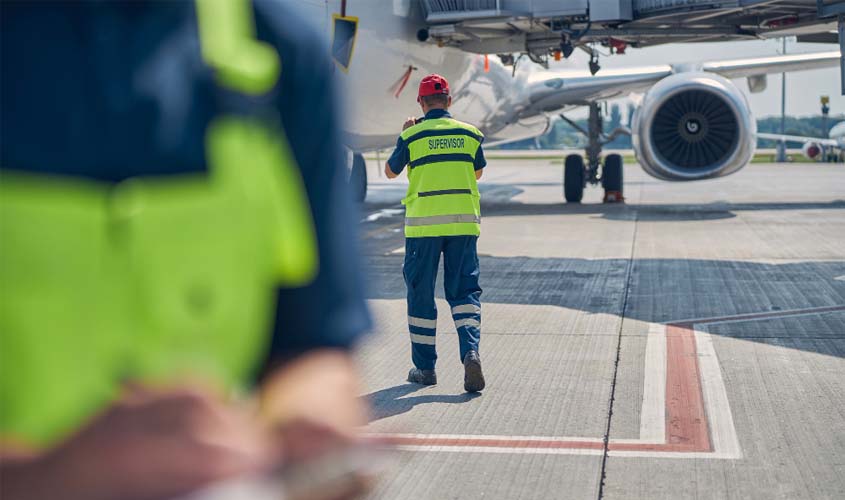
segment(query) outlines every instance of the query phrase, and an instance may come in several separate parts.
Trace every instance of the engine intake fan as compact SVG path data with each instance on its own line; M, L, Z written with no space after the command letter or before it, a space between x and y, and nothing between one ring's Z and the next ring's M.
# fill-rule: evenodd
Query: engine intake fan
M705 73L681 73L666 78L653 87L646 95L635 117L633 130L635 151L642 166L650 175L667 180L694 180L728 175L745 166L752 157L755 147L756 125L744 96L731 82L717 75Z

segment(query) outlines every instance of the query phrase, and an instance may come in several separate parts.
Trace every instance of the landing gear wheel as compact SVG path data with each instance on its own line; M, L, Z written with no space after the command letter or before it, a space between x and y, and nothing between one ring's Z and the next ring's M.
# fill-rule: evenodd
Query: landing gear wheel
M572 154L566 157L564 167L564 196L567 202L572 203L580 203L582 199L585 183L585 178L584 161L582 155Z
M352 191L353 199L357 202L362 202L365 200L367 192L367 183L368 185L365 161L362 154L354 154L352 166L350 173L349 183Z
M623 161L621 156L617 154L610 154L605 158L602 170L602 175L601 179L602 185L605 191L604 200L605 203L624 202L623 191Z

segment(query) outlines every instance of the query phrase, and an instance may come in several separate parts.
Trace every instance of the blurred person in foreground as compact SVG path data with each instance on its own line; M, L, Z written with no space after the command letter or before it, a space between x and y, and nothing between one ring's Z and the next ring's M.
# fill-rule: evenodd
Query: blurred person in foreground
M202 0L195 2L2 2L2 61L0 147L0 497L6 499L169 499L224 480L278 469L279 464L296 464L354 442L354 430L367 421L349 351L369 327L353 234L355 226L341 167L343 163L330 65L324 45L280 1ZM332 493L340 498L356 488Z

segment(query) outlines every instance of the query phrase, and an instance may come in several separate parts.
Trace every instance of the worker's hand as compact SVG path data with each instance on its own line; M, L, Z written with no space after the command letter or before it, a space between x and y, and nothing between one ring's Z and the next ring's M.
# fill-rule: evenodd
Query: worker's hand
M390 166L390 164L386 162L384 171L385 175L388 179L392 179L398 177L398 174L394 173Z
M325 349L305 354L271 372L262 386L261 414L265 424L275 430L282 443L283 462L293 465L342 451L358 444L358 431L367 422L368 414L365 404L359 396L358 374L348 353L335 350ZM362 477L348 483L348 491L330 498L351 498L365 490L369 478Z
M265 469L278 454L272 450L243 413L200 390L183 388L141 393L137 391L111 406L81 430L58 447L39 456L4 467L3 498L23 500L49 498L100 500L169 498L184 494L212 482Z
M403 126L403 131L412 126L416 124L416 118L412 117L409 117L405 122Z
M366 406L359 396L360 390L357 371L349 354L343 351L331 349L323 349L304 354L272 371L266 378L261 388L261 417L267 426L279 429L292 422L309 422L317 426L330 429L338 437L354 437L360 427L367 423L368 415Z

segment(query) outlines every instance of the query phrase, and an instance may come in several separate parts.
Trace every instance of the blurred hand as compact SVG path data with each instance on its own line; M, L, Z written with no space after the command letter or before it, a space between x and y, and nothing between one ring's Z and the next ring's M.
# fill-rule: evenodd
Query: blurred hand
M275 430L281 441L284 462L293 465L299 464L342 452L358 444L357 432L367 423L367 408L359 396L358 375L348 354L340 351L326 349L305 354L271 373L263 384L261 394L261 414L265 424ZM334 493L326 498L338 499L351 498L365 491L372 478L358 477L349 482L345 491Z
M179 388L155 391L135 390L114 404L60 446L40 456L4 464L2 497L9 500L50 499L61 498L67 500L153 499L174 497L215 481L262 470L268 466L273 453L244 414L207 393L196 389Z
M416 119L413 117L409 117L406 121L403 126L403 131L412 126L416 124Z

